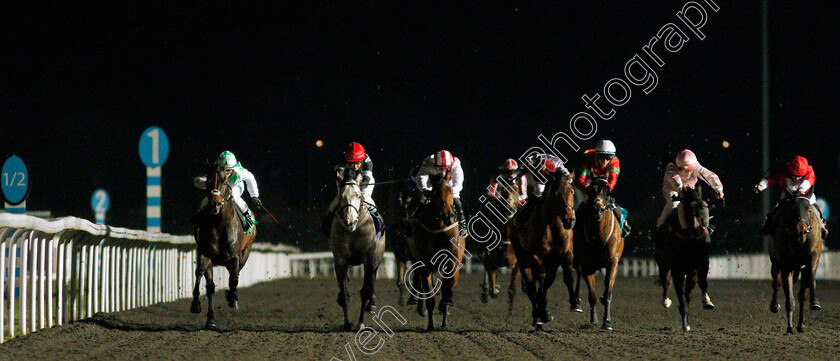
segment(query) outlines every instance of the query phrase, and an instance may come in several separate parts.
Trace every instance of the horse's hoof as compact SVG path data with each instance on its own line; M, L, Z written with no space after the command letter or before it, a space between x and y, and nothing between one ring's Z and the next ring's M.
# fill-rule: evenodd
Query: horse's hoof
M193 302L190 308L190 312L194 314L199 314L201 311L201 307L199 302Z
M239 309L238 302L239 301L234 300L233 301L229 301L228 304L229 308L235 309Z
M794 334L794 331L792 327L788 327L786 333L787 334Z
M816 301L812 303L810 308L814 311L818 311L821 310L820 302Z
M713 310L715 309L715 305L713 303L709 302L703 304L703 309L706 310Z
M662 303L663 307L667 309L668 307L669 309L672 304L672 302L670 298L665 298Z
M609 324L604 324L603 326L602 324L602 329L608 331L613 331L613 327Z
M780 310L780 304L776 303L777 304L771 304L769 308L772 313L778 313Z
M353 331L352 324L348 322L343 325L343 330L346 331Z
M365 327L364 323L361 323L360 321L358 328L358 330L361 330L365 328Z
M804 325L800 324L797 327L797 331L800 333L804 333L805 331Z
M213 321L210 321L208 320L205 325L205 330L218 330L217 326L216 325Z
M683 327L683 331L687 332L691 330L691 327L687 325Z
M426 331L435 331L435 329L434 325L428 325Z
M376 313L376 306L372 304L369 304L366 308L366 312L375 313Z
M482 293L481 296L481 302L485 304L487 304L489 300L489 298L486 293Z
M578 304L574 305L571 305L570 310L571 312L582 313L583 311L580 305Z
M548 311L546 310L541 318L541 321L544 323L549 323L554 320L554 318L552 314Z
M536 332L537 331L544 331L544 324L541 322L535 322L533 326L534 326Z

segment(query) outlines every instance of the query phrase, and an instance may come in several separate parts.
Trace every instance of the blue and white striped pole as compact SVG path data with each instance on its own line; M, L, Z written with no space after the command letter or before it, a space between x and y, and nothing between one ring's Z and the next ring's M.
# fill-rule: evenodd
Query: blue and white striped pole
M146 129L141 136L139 143L139 151L142 162L146 165L147 183L146 189L147 201L146 205L147 227L147 232L161 232L161 196L162 192L161 183L161 169L168 155L169 147L168 139L164 131L158 127L153 126Z
M26 202L24 201L19 204L15 205L12 205L8 203L5 203L5 211L6 213L19 214L25 214L26 208Z
M147 184L146 188L147 202L146 208L147 220L147 232L161 232L161 171L162 167L147 167Z

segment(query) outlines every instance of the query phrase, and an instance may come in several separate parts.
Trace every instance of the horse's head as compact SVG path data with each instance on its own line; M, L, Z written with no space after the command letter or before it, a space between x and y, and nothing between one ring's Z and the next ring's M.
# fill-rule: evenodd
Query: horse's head
M449 176L437 175L432 175L430 179L432 186L432 191L430 199L430 204L431 208L443 216L442 218L446 220L450 220L454 219L454 208L453 210L454 198L453 191L449 184Z
M516 190L513 186L500 183L499 182L498 187L500 196L499 198L499 202L503 202L505 207L510 210L508 217L508 219L512 218L516 214L515 210L519 207L519 196Z
M680 204L678 208L678 214L681 227L684 231L689 231L694 238L699 238L705 233L709 224L709 208L707 203L702 197L702 192L700 188L684 187L679 192L679 196Z
M546 204L552 210L557 212L565 229L572 229L576 221L574 209L574 188L571 183L572 177L571 174L565 178L554 175L549 175L549 177L544 194Z
M610 189L608 185L608 181L604 178L593 178L590 185L585 189L589 200L588 204L590 212L594 214L596 220L600 222L601 219L604 213L608 211L607 197L609 196Z
M209 194L208 200L208 204L211 210L213 215L219 215L221 212L224 205L226 201L221 191L217 189L212 189Z
M362 192L357 180L348 180L341 184L339 190L340 194L338 206L339 207L338 211L339 219L342 220L347 229L352 232L355 231L360 219L361 214Z

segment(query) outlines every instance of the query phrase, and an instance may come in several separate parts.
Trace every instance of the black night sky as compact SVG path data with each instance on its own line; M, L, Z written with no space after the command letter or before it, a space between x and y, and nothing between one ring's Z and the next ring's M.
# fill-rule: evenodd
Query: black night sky
M660 49L664 67L653 66L659 83L649 95L633 86L630 100L610 120L597 119L597 135L579 143L586 150L603 138L614 140L623 167L614 195L629 209L636 234L628 239L627 254L648 253L652 243L641 235L652 227L663 203L660 191L664 167L683 147L695 150L702 164L720 175L727 195L727 210L718 220L717 253L759 250L760 199L750 191L764 171L761 164L761 30L760 1L716 1L721 10L709 13L702 42L675 16L686 2L587 2L553 1L521 4L480 1L480 5L443 5L420 2L270 2L259 4L112 1L93 5L64 4L3 6L0 24L0 156L20 155L28 166L32 184L26 208L91 219L90 196L97 187L110 192L109 225L145 229L145 170L137 151L142 130L155 124L167 131L171 150L163 171L163 232L189 234L189 218L202 196L192 187L192 177L203 170L204 161L229 148L256 175L265 205L281 219L282 227L260 213L261 241L292 243L308 250L327 250L327 243L314 232L319 219L334 194L331 162L349 141L361 142L372 157L378 182L404 177L413 165L436 150L447 149L462 160L466 176L464 197L468 213L478 210L477 197L503 161L537 145L537 136L569 131L569 118L586 109L580 96L601 93L607 80L623 76L624 65L667 23L678 24L690 38L675 54ZM782 162L798 154L810 159L817 174L816 192L833 206L830 228L837 235L836 214L840 211L837 83L839 2L772 2L770 6L770 76L771 158ZM387 217L394 214L398 186L379 185L373 195Z

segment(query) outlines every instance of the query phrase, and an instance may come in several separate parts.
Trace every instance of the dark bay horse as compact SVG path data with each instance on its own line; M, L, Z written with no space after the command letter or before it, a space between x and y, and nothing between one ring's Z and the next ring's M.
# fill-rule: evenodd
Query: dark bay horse
M574 231L574 250L576 267L579 271L579 277L584 277L589 291L590 317L590 324L597 324L595 307L597 299L595 293L595 272L601 269L606 269L604 282L606 287L600 301L605 307L602 328L606 330L612 330L610 311L611 297L617 271L617 267L624 248L624 240L621 235L621 227L608 203L608 194L609 190L606 180L602 178L595 178L587 189L588 200L580 205L577 214L579 221Z
M403 307L406 303L406 286L404 283L405 274L407 269L407 262L411 260L412 255L409 249L408 231L411 226L409 219L411 215L411 206L414 196L408 192L404 192L401 197L400 202L399 214L396 221L391 228L392 230L390 237L395 259L397 266L397 275L396 285L399 291L398 302Z
M448 184L448 179L440 176L432 176L430 180L433 186L428 205L419 214L413 229L414 238L411 246L412 252L416 256L418 268L412 265L413 274L408 276L412 278L414 290L421 294L421 299L425 299L425 307L427 311L422 310L423 301L418 302L418 313L422 316L425 312L428 317L427 331L435 330L434 317L435 295L437 291L441 290L442 296L439 310L443 318L440 328L447 328L448 308L454 305L453 298L453 288L457 285L460 268L463 263L465 248L465 238L459 232L459 225L454 210L454 201L452 189ZM439 279L433 288L432 277L436 272Z
M657 245L655 258L659 268L659 281L663 289L663 303L667 309L671 304L667 294L670 283L669 275L673 278L675 289L679 303L679 308L684 332L690 330L687 319L688 309L691 299L691 292L698 283L702 292L703 309L715 309L707 293L708 286L707 279L709 268L709 253L710 235L708 230L709 224L709 207L707 202L703 200L701 189L697 188L684 187L679 191L679 195L674 199L680 201L677 211L671 216L665 226L671 228L663 239L661 247Z
M801 281L798 297L800 304L799 322L797 326L797 331L804 332L804 302L806 291L810 297L810 309L815 310L820 310L821 306L815 295L815 279L822 250L821 227L821 218L805 196L790 196L778 205L777 220L771 236L770 245L771 272L773 293L769 309L775 314L781 308L777 302L777 296L780 285L783 286L786 299L785 307L787 314L787 333L793 333L793 286L801 275Z
M196 314L201 312L201 305L199 299L199 288L202 274L206 282L206 293L208 300L208 309L205 327L210 329L215 328L213 307L212 302L215 286L213 279L213 266L224 266L229 272L229 289L225 294L229 307L238 309L238 291L239 273L246 263L250 253L252 244L256 236L256 225L250 234L244 233L243 225L235 205L230 198L232 189L226 182L225 173L217 171L215 165L208 165L207 173L206 196L207 204L200 209L195 230L195 237L197 244L198 259L195 274L196 278L190 311Z
M569 293L569 302L573 311L580 310L580 301L577 297L572 274L574 262L573 249L573 229L577 220L573 209L574 199L574 189L571 183L571 175L565 178L555 175L550 175L542 197L531 201L538 201L528 220L523 220L519 223L527 226L510 231L509 234L526 287L526 291L532 304L532 323L538 330L543 328L543 324L551 321L552 317L547 309L547 292L554 281L559 267L563 268L563 279Z
M508 288L508 310L512 315L516 289L516 284L519 277L515 253L508 235L508 228L513 226L512 219L518 209L519 203L519 197L514 188L500 183L498 186L500 197L487 197L497 209L510 215L505 219L501 220L494 216L489 218L495 228L501 231L502 238L500 245L491 250L484 249L478 254L485 268L484 278L481 287L481 301L486 304L492 296L495 300L499 292L499 287L496 282L497 278L497 269L504 267L512 270L510 284Z
M330 238L330 248L333 254L335 262L335 272L339 288L338 303L343 308L344 318L344 330L348 331L352 329L348 313L348 304L351 296L347 290L349 285L348 270L350 266L363 265L364 269L364 283L360 292L361 300L361 308L359 316L359 329L364 328L365 312L375 312L375 300L374 283L378 268L383 259L385 247L385 231L378 237L373 217L368 209L363 203L363 194L359 185L360 172L354 180L346 181L339 186L340 195L335 217L331 225Z

